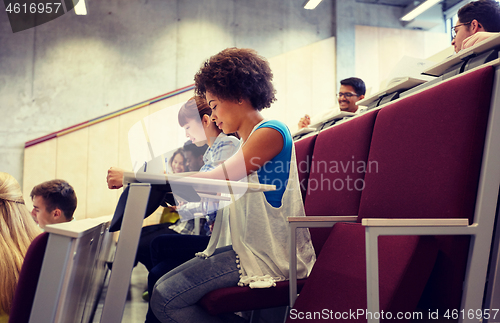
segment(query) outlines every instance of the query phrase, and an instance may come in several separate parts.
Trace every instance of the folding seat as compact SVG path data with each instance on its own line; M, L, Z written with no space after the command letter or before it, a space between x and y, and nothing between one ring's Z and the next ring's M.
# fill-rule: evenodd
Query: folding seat
M47 233L42 233L33 240L28 249L21 269L17 286L13 301L9 318L9 323L28 323L30 318L31 310L35 296L37 286L48 240L49 234Z
M309 314L312 321L321 321L310 314L326 309L335 315L366 310L379 318L367 315L354 317L358 322L388 320L392 318L379 316L383 311L395 316L399 312L410 315L416 310L419 299L423 317L405 317L409 319L428 318L429 310L439 309L441 314L453 309L480 309L496 201L487 201L490 213L479 224L477 220L480 180L487 178L482 162L493 81L493 69L489 67L454 78L420 93L395 102L382 108L375 122L368 161L377 164L376 170L367 172L364 179L365 185L361 196L357 223L336 224L324 245L311 274L296 301L287 322L292 322L297 315ZM474 300L460 302L465 277L464 294ZM498 188L498 177L492 186Z
M239 311L244 311L284 306L288 304L288 282L278 282L275 288L269 289L257 289L253 290L248 287L233 287L221 289L209 293L200 300L200 305L204 307L208 312L214 315ZM296 153L296 157L298 168L300 187L303 199L304 200L306 196L309 174L309 167L311 160L315 143L317 136L313 135L294 142ZM299 282L299 288L302 286L303 282Z
M11 323L34 322L86 322L91 321L96 309L101 289L104 283L107 270L105 263L111 251L112 244L112 238L108 233L110 216L91 218L52 225L48 225L45 232L41 234L33 240L28 249L24 259L14 297L9 319Z
M375 118L378 111L374 111L364 115L320 132L317 136L309 137L296 142L297 158L300 173L306 178L303 170L308 170L307 189L305 196L305 207L306 215L311 218L322 217L331 213L348 216L357 214L361 190L348 190L347 183L362 179L365 173L352 166L356 162L366 163ZM285 306L289 304L288 281L276 283L276 287L265 289L251 289L247 287L233 287L215 290L204 296L198 303L212 315L233 312ZM331 223L329 228L317 228L311 229L311 234L317 255L324 241L331 229ZM307 151L315 139L312 157ZM305 280L298 281L298 289L304 284ZM355 220L357 217L346 217L342 220ZM322 181L325 190L320 190ZM341 182L345 183L343 187L339 187ZM338 201L344 199L344 204Z

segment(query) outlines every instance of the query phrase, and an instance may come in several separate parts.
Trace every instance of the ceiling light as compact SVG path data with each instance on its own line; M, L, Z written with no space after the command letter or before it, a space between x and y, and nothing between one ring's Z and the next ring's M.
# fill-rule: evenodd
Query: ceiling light
M312 10L316 8L316 6L323 0L309 0L304 4L304 8L307 9Z
M79 0L75 6L74 7L75 13L78 15L87 15L87 10L85 0Z
M412 10L403 16L400 20L405 21L410 21L414 19L421 14L427 10L441 1L442 0L428 0L423 2Z

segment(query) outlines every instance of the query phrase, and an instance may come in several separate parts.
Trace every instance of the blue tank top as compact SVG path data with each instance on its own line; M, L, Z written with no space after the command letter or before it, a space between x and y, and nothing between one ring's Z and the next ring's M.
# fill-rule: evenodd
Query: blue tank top
M281 201L286 188L289 176L291 157L293 141L288 127L282 122L275 120L269 120L271 121L266 121L259 125L256 130L262 128L271 128L277 130L282 135L283 141L283 148L274 158L264 164L257 172L261 184L275 185L277 190L264 192L266 199L272 206L277 208L281 206L282 202Z

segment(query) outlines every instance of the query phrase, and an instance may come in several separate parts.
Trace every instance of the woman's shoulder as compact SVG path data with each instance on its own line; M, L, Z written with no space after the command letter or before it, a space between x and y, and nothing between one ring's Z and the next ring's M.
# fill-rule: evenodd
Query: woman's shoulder
M263 120L257 128L268 127L274 128L287 129L288 131L288 128L284 122L277 120L274 119L270 120Z
M277 120L266 120L262 122L257 126L256 130L260 128L271 128L277 130L282 135L286 142L287 141L291 140L291 133L289 129L286 125L286 124L281 121Z

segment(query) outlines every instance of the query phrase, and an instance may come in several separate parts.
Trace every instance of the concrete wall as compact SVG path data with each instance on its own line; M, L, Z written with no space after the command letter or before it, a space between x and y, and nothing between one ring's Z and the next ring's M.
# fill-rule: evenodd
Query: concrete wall
M25 142L193 83L193 75L205 59L224 48L232 46L253 48L266 57L272 57L333 36L334 2L326 0L314 11L304 10L302 0L140 0L88 0L88 16L77 16L72 12L36 28L13 34L5 11L4 4L0 2L0 171L10 172L19 182L23 183L23 150Z
M161 161L170 158L171 154L187 141L185 130L179 126L177 117L180 106L193 96L193 89L183 93L159 101L155 100L140 104L127 112L123 111L112 116L98 119L67 131L54 138L27 147L24 151L23 187L26 205L31 209L30 192L32 187L42 182L56 178L66 179L72 185L77 193L78 203L74 216L77 219L96 217L113 213L122 190L108 190L105 180L107 170L112 166L128 170L136 169L155 156L161 164L149 164L148 171L162 173L170 168ZM293 132L297 127L297 121L306 113L313 116L320 112L334 107L336 89L335 72L335 38L332 37L271 58L269 62L274 75L274 85L277 91L277 100L270 109L265 109L261 112L265 118L282 120ZM161 208L160 213L145 220L149 224L157 223L161 214ZM146 137L150 140L152 153L150 157ZM147 137L143 132L147 128Z
M355 36L355 26L359 25L400 29L405 27L399 19L403 13L403 7L361 3L354 0L337 0L335 11L336 31L335 29L337 50L337 81L350 77L356 76L356 70L355 59L356 55ZM442 25L437 26L429 31L434 32L444 32L444 20ZM365 54L370 56L370 51Z
M0 8L0 171L7 171L23 183L23 148L25 142L168 92L193 83L194 74L205 59L224 48L231 46L255 48L261 54L270 58L333 36L336 36L337 80L355 75L355 25L365 25L392 28L404 28L399 21L402 11L399 7L359 3L354 0L325 0L313 11L302 9L304 0L87 0L89 15L77 16L71 12L55 20L32 29L13 34L2 1Z

